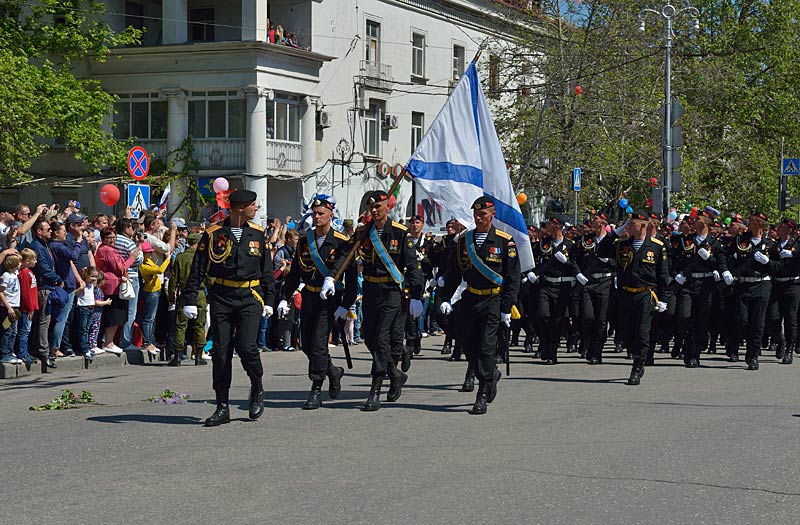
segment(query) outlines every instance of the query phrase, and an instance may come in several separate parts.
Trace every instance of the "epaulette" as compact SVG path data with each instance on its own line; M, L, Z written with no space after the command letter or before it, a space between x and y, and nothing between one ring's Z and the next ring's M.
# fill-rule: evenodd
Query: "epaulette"
M660 240L655 237L650 237L650 240L655 243L661 246L664 246L664 243Z
M509 234L501 230L497 229L495 229L496 234L500 237L504 239L508 240L512 239L512 236Z
M248 225L252 228L263 232L264 230L265 229L261 226L251 221L248 221Z
M333 232L335 238L346 241L350 239L345 235L339 232L334 230L334 234Z
M400 229L404 231L407 231L407 227L402 224L398 223L399 222L392 221L392 226L396 228Z
M206 233L210 234L217 230L221 228L221 225L219 224L215 224L210 226L206 229Z

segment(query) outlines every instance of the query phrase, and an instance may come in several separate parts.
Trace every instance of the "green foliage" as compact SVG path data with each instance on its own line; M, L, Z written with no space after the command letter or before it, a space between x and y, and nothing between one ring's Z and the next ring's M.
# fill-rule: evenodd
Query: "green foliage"
M87 59L104 60L112 47L134 44L139 40L140 32L129 28L121 34L115 34L105 22L103 3L81 0L39 0L32 4L0 1L0 74L4 80L0 85L0 104L4 109L0 114L0 184L29 178L24 171L45 152L51 143L63 144L72 155L84 162L89 170L96 172L108 167L123 169L126 156L126 144L116 141L108 131L103 130L103 123L114 101L113 96L101 90L98 82L79 78L74 72L86 65Z
M172 192L171 199L178 199L178 204L173 208L187 210L188 214L182 215L189 220L196 220L200 218L199 209L204 200L198 189L196 177L190 175L199 171L199 162L195 155L195 149L191 137L186 137L179 147L169 152L167 160L157 157L152 160L151 175L148 180L155 188L157 192L163 191L167 184L171 184Z
M188 393L179 393L171 389L167 388L159 394L151 397L146 400L154 403L173 404L183 404L192 396Z
M60 410L75 408L79 408L79 405L86 404L94 404L95 401L91 393L85 390L78 396L69 390L62 390L61 395L53 400L49 403L44 405L34 406L29 407L30 410L35 411Z

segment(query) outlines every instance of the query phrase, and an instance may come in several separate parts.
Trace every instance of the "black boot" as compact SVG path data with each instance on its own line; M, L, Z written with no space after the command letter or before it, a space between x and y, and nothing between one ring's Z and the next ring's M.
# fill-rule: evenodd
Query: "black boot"
M786 353L785 351L787 345L783 342L781 342L776 345L776 351L775 355L777 360L782 360Z
M328 373L329 385L329 397L332 399L337 399L341 391L341 379L344 374L344 369L341 367L335 367L332 373Z
M462 392L473 392L474 390L475 374L474 370L470 367L468 367L465 377L464 381L459 391Z
M462 349L461 344L457 341L456 341L453 347L453 352L451 356L451 357L447 360L452 362L455 361L460 361L462 356Z
M260 380L258 383L251 386L251 393L249 407L249 417L252 421L258 419L263 413L263 388Z
M759 363L757 358L752 358L748 364L748 366L747 370L758 370L759 368Z
M402 354L401 363L401 371L406 372L410 369L411 363L412 351L406 346Z
M167 366L173 367L177 367L181 365L181 361L182 353L177 351L176 350L173 354L172 358L170 360L167 364Z
M780 350L780 345L776 343L770 343L769 348L768 346L769 350L770 353L774 353L777 359L779 359L783 357L778 357Z
M523 346L522 354L523 353L532 353L534 352L532 343L530 341L526 341Z
M407 382L408 376L404 372L400 372L398 376L394 378L390 378L390 386L389 390L387 394L387 402L394 402L399 399L402 393L402 389L403 385Z
M786 349L783 356L783 357L781 361L781 364L792 364L793 360L793 355L792 351L793 345L786 344Z
M416 355L420 354L421 350L421 337L419 337L415 339L414 345L414 349L413 351L414 355Z
M203 366L207 364L205 360L203 358L203 349L201 348L196 348L195 351L195 365L198 366Z
M383 378L382 377L378 378L373 378L372 384L367 401L364 404L361 409L363 411L376 411L380 409L380 395L382 384Z
M627 384L633 386L640 385L641 379L644 374L644 368L642 367L640 362L635 362L632 368L630 376Z
M447 355L451 354L452 350L451 345L449 342L445 342L442 348L441 353L443 355Z
M492 403L495 398L497 394L497 386L501 376L501 371L496 369L495 368L493 378L487 382L486 389L486 399L487 403Z
M314 410L320 408L321 404L321 390L323 381L319 380L314 380L307 400L301 409L306 410Z
M217 404L215 412L210 417L205 420L204 426L209 427L213 427L228 423L230 422L230 416L228 402L228 392L217 392L216 399Z
M480 383L479 386L475 402L470 412L469 413L473 415L482 415L487 413L487 388L484 383Z

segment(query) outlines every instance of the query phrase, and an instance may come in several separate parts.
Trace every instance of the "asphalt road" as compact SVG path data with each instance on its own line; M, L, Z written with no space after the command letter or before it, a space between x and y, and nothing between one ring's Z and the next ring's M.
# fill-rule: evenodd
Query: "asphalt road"
M127 366L0 382L3 507L0 522L9 523L412 523L797 523L800 510L800 402L797 395L800 365L784 366L764 357L760 371L749 372L720 358L706 360L704 368L690 370L661 355L638 387L625 386L630 364L618 354L612 354L603 366L587 367L572 353L552 368L514 351L511 375L500 380L498 397L484 417L467 415L475 395L458 392L466 364L446 362L438 352L442 337L425 338L421 356L414 360L402 398L372 414L357 410L369 390L369 357L363 344L354 348L355 368L346 375L341 398L316 411L299 410L307 395L306 358L300 353L261 354L266 368L267 412L257 423L246 420L247 379L237 362L232 392L233 423L209 430L200 425L211 412L210 366L173 368ZM27 409L56 397L62 388L91 391L99 404L69 411L33 412ZM164 405L143 401L167 387L193 395L186 405Z

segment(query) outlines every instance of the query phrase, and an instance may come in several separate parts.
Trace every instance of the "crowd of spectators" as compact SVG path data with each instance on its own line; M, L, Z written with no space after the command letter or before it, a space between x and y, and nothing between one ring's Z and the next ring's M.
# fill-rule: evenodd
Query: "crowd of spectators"
M295 33L286 33L282 25L277 25L277 27L269 20L267 21L268 29L268 37L269 43L279 45L300 49L304 49L297 42L297 37Z

